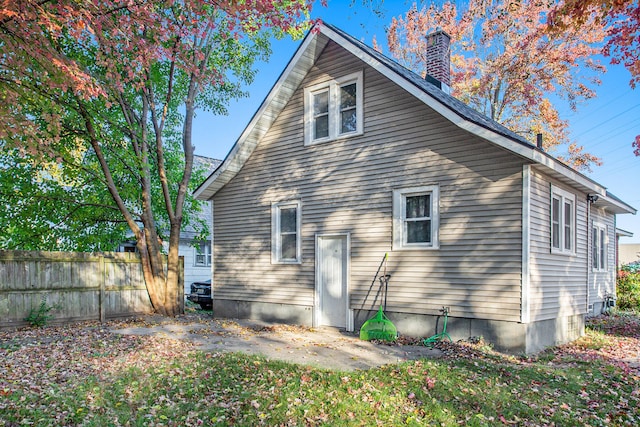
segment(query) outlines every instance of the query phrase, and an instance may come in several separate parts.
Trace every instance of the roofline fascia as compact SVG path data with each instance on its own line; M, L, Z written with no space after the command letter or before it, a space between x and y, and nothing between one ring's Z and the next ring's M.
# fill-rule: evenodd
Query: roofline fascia
M232 148L216 170L201 184L196 189L192 194L196 200L221 174L227 170L240 150L243 144L242 144L251 133L257 124L263 114L273 100L278 95L279 90L297 64L307 48L317 36L311 29L292 57L274 85L272 87L250 121L234 144Z
M193 195L197 199L216 181L218 177L239 161L238 157L246 139L250 136L265 111L277 95L280 89L311 43L318 37L318 33L322 33L361 60L414 96L455 125L464 130L511 152L554 171L605 199L610 203L625 211L635 214L635 209L608 197L606 188L597 182L578 172L546 153L533 146L528 146L471 121L463 117L384 64L326 25L317 23L318 30L314 31L315 25L309 32L279 77L226 157L214 172L194 191Z
M634 233L626 230L615 227L615 233L617 236L624 237L633 237Z
M618 199L605 194L604 196L600 196L604 202L618 209L624 213L635 215L637 212L637 210L631 206L623 202L618 200Z

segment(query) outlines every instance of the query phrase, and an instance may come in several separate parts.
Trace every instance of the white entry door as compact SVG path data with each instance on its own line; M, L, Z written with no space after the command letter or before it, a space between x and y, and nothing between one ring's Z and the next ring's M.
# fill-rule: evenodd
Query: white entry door
M352 329L348 306L348 235L319 235L316 243L317 253L316 274L317 316L317 326L329 326Z

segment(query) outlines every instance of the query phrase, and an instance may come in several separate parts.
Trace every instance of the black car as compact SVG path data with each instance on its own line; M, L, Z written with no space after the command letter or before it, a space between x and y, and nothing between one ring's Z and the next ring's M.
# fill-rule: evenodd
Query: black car
M200 305L202 309L207 310L211 310L212 308L211 279L204 281L193 282L190 286L190 294L186 296L188 300Z

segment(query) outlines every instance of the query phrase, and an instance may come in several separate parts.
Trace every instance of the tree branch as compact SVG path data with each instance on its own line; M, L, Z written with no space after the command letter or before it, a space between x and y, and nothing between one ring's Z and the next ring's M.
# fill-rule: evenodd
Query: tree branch
M141 230L133 218L120 195L111 173L107 162L102 152L100 144L94 127L91 118L88 113L81 100L77 99L79 110L85 124L90 140L91 145L99 162L106 180L107 187L111 195L133 233L137 236L141 235Z

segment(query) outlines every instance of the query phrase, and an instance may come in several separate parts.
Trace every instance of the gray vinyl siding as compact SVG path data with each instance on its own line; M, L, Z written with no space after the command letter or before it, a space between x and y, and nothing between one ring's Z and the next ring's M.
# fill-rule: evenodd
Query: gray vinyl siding
M615 257L615 218L613 214L607 214L604 209L600 209L594 206L590 207L589 236L589 255L588 259L589 287L589 304L603 301L605 294L608 293L613 294L615 291L615 276L616 272ZM595 222L606 226L608 239L607 244L607 258L606 271L593 271L593 264L592 256L593 246L593 223Z
M516 321L520 321L522 229L522 160L456 127L377 72L331 42L284 109L236 176L214 196L214 230L215 298L306 305L314 304L316 235L326 233L351 233L349 286L351 309L377 309L382 297L372 279L385 252L389 253L387 272L391 274L387 311L435 315L442 306L451 306L451 316ZM303 110L303 87L364 69L364 135L304 147ZM440 188L440 250L392 251L392 190L434 184ZM300 200L302 204L302 263L295 265L271 264L271 203Z
M587 247L588 243L586 194L556 182L538 171L533 171L531 178L530 219L530 287L529 301L531 321L550 319L577 314L584 314L586 310L587 286ZM552 184L576 195L576 255L555 254L551 253L551 240L550 209Z

